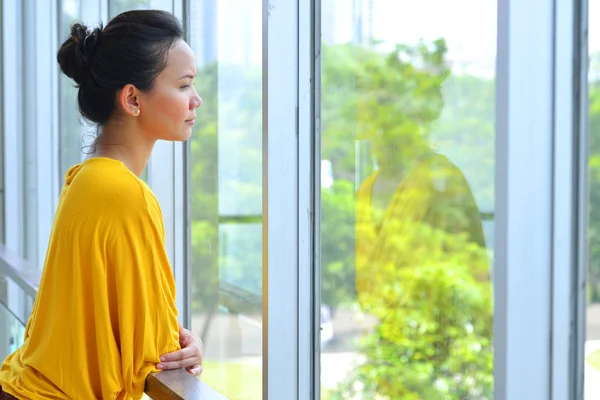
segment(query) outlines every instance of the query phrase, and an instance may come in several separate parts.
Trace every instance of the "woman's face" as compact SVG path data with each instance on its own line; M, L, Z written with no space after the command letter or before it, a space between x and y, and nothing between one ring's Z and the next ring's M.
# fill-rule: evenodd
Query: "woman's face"
M194 56L192 50L183 40L179 40L169 52L168 64L155 80L153 89L148 92L141 94L138 100L140 109L139 120L142 130L153 140L185 141L190 137L196 116L196 109L202 104L202 100L193 86L196 70Z

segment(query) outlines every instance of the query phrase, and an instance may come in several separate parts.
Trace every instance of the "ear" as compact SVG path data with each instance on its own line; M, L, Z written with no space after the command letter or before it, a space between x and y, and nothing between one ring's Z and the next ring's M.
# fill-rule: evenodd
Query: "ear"
M120 107L122 111L126 114L133 116L138 116L140 113L140 104L138 100L139 92L135 86L131 84L126 84L121 90L118 94L117 100Z

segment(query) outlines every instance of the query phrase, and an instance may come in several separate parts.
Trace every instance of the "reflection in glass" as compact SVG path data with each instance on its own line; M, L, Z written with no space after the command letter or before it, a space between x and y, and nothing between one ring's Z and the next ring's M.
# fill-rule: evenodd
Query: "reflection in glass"
M205 345L203 380L231 399L250 400L262 398L262 88L262 29L261 2L257 0L204 0L190 2L189 24L191 44L195 54L197 67L196 89L203 99L191 140L189 166L191 177L191 272L192 330L203 338Z
M322 85L322 165L328 166L321 196L321 317L322 321L321 392L323 399L491 399L493 394L492 301L491 264L486 243L493 243L493 231L494 56L488 51L495 46L495 2L470 2L487 24L476 41L462 34L458 5L448 6L445 2L430 0L424 4L359 1L327 0L323 2ZM429 21L427 9L436 9L445 16L444 20Z

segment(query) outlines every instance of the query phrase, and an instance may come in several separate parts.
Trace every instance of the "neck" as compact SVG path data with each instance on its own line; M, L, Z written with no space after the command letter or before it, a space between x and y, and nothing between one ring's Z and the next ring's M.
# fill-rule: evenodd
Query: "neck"
M384 177L393 178L404 177L408 173L426 157L432 152L428 149L424 149L421 151L415 152L408 155L396 155L385 160L380 164L380 175Z
M146 139L136 126L130 126L127 123L117 124L109 122L101 131L95 146L95 150L91 157L105 157L119 160L137 176L140 177L146 167L153 148L155 141Z

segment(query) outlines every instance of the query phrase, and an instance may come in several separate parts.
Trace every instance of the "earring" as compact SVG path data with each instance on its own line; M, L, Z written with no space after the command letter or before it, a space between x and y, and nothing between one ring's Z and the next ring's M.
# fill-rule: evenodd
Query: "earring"
M135 113L136 116L140 114L140 109L138 108L136 108Z

